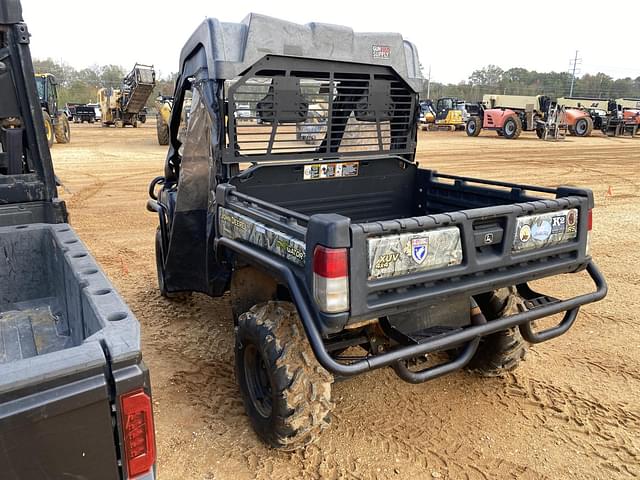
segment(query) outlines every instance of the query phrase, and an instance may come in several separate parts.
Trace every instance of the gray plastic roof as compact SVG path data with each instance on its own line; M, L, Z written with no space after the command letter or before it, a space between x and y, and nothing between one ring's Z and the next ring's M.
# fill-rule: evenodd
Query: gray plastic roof
M199 43L205 45L210 78L231 79L237 76L267 54L288 55L292 56L390 66L417 91L421 91L424 81L420 69L420 65L416 47L406 40L398 33L355 32L349 27L320 23L298 24L251 12L241 23L222 22L213 18L206 19L194 33L182 50L181 66Z

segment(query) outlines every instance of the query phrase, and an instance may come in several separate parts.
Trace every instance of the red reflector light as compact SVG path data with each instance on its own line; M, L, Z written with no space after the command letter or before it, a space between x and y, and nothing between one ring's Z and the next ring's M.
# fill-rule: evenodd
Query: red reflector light
M347 249L343 248L337 249L333 249L321 246L316 246L313 258L313 272L316 274L326 278L331 278L346 277L348 274L348 260Z
M587 230L590 231L592 230L592 209L590 209L588 210L587 219Z
M122 424L125 452L125 459L128 477L130 479L149 471L155 463L155 438L151 399L143 390L139 389L121 396Z

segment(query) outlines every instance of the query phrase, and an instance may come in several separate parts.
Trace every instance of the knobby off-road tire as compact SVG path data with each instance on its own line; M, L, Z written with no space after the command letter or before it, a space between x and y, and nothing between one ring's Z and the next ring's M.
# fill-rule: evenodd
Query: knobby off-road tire
M45 134L47 141L49 147L52 147L55 137L53 125L52 120L50 116L47 112L43 110L43 118Z
M521 335L517 326L503 331L483 337L476 353L469 363L467 368L483 376L494 377L515 369L524 358L528 349L528 345ZM479 306L489 322L504 315L517 313L517 305L520 299L514 287L497 290L478 299Z
M71 135L69 121L65 115L60 115L54 129L55 131L55 139L57 143L64 144L69 143L71 139Z
M465 130L468 136L475 137L479 135L482 128L482 120L477 116L470 117L465 126Z
M159 145L168 145L170 137L169 136L169 130L168 125L163 119L160 114L156 115L157 123L157 136Z
M319 365L308 342L294 306L289 302L271 301L256 305L240 316L236 329L235 360L236 378L240 388L245 409L256 432L268 445L287 451L292 451L314 442L322 431L329 425L332 407L331 394L332 375Z
M519 118L515 116L510 116L504 122L502 130L504 138L509 139L517 139L520 135L522 131L522 124Z

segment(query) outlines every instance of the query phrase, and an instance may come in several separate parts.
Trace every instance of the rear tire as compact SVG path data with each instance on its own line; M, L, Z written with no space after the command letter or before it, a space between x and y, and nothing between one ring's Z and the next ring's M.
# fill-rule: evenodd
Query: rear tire
M54 128L55 134L55 139L57 143L64 144L69 143L71 139L71 135L69 121L65 115L61 115L58 117L58 121Z
M509 116L505 121L502 128L503 136L507 139L517 139L520 135L522 130L522 126L521 122L519 118L515 116Z
M544 139L544 134L545 132L544 127L537 127L536 130L536 134L539 139Z
M165 123L161 115L156 115L157 125L157 136L159 145L168 145L170 137L169 134L169 128L167 123Z
M479 135L482 128L482 122L479 116L471 116L466 124L465 129L468 136L472 137L476 137Z
M255 431L262 440L273 447L287 451L299 449L315 441L323 429L328 427L333 406L331 399L331 386L333 378L317 361L306 338L295 308L291 303L270 301L256 305L240 316L236 329L235 360L236 377L240 388L245 409Z
M47 141L49 147L51 148L54 142L55 136L54 130L51 117L47 112L43 110L43 118L45 134Z
M521 335L518 327L514 327L482 338L477 351L469 363L467 368L483 376L494 377L515 369L526 356L528 345ZM516 313L519 297L514 287L497 290L489 295L485 295L478 299L479 305L488 322L502 316Z

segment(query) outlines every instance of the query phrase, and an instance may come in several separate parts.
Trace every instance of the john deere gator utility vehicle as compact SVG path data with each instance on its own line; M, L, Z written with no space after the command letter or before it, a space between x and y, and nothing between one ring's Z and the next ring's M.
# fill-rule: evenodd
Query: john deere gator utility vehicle
M207 18L183 47L169 126L169 144L164 174L151 182L148 208L160 218L155 240L159 291L168 297L195 291L218 297L229 291L235 328L236 376L248 415L256 431L269 445L290 450L312 442L328 424L332 408L331 388L334 377L348 377L382 367L392 367L401 379L417 384L467 366L491 375L516 367L529 345L562 335L575 323L580 306L605 297L606 282L591 258L588 245L594 201L590 189L569 187L542 187L449 175L418 167L415 160L421 78L416 47L394 33L357 33L346 27L314 23L302 26L252 13L242 23L226 23ZM594 291L561 300L533 290L527 282L585 270L596 285ZM321 112L325 118L312 140L296 138L299 128ZM532 321L562 312L558 325L535 329ZM192 101L185 133L179 136L185 99Z

